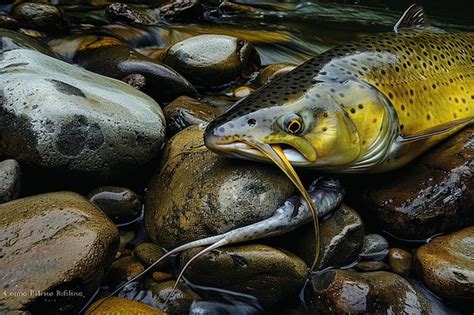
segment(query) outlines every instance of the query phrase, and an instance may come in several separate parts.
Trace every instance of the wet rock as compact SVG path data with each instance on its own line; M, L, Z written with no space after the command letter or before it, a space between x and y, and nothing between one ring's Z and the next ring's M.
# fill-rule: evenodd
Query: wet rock
M140 261L147 267L151 265L165 254L164 250L159 246L152 243L146 242L140 244L135 247L133 252L135 257ZM159 263L156 267L156 269L164 269L167 264L166 260Z
M13 30L18 30L19 26L19 24L17 20L12 17L3 15L1 16L0 17L0 28L8 29Z
M143 265L139 262L132 256L126 256L113 262L109 272L107 276L106 282L114 288L134 277L141 273L145 269Z
M305 293L309 306L309 313L314 314L415 314L446 314L436 306L438 305L433 304L419 291L407 281L399 275L393 273L382 271L363 273L335 269L313 275L311 282L306 288Z
M191 305L194 300L201 299L196 293L186 289L182 284L178 284L178 285L170 298L168 302L166 311L171 314L187 314ZM176 281L168 281L161 283L153 283L149 285L149 290L153 293L155 301L163 305L168 298Z
M158 309L137 301L131 300L125 298L117 297L111 297L107 298L100 299L95 302L85 311L85 315L95 315L118 314L129 314L152 315L158 315L165 314Z
M132 242L135 237L135 233L132 231L120 231L120 240L119 249L124 251L131 241Z
M152 280L158 283L165 282L173 279L173 275L166 273L157 271L152 273Z
M248 96L254 92L254 89L250 87L245 86L241 86L234 89L232 93L233 97L240 99Z
M247 42L231 36L212 34L214 35L200 35L189 38L175 44L169 48L164 59L165 63L182 74L195 85L202 88L222 85L248 75L257 70L260 64L260 59L257 52L251 44Z
M24 28L30 28L36 30L48 32L56 32L65 28L67 24L60 9L52 5L45 3L40 3L26 2L15 6L13 10L13 16L20 24Z
M363 262L358 262L355 266L356 269L360 271L367 272L390 270L390 266L385 263L381 261L361 261Z
M165 48L142 48L138 50L140 53L144 55L160 62L163 62L164 58L164 57L166 54L167 49Z
M169 102L178 97L184 95L196 97L198 94L193 85L177 72L169 67L151 58L147 57L128 47L123 45L115 45L97 46L93 45L81 50L77 52L75 60L79 65L91 71L113 78L130 82L130 75L135 75L132 82L136 82L137 74L141 76L140 80L145 82L139 84L140 90L149 95L157 101Z
M131 24L137 24L148 25L153 24L157 22L155 18L151 15L141 9L135 8L129 5L124 3L120 3L116 2L109 5L105 8L105 13L108 19L113 22L123 22Z
M137 218L141 213L141 205L140 200L136 193L127 188L112 186L101 186L90 192L88 196L89 200L105 213L116 223L124 223L129 222Z
M0 312L27 311L38 314L60 309L66 313L75 313L99 286L111 263L118 245L118 232L114 224L100 211L83 197L73 192L60 192L38 195L9 202L0 205L0 269L2 273L2 289L5 294L0 295ZM51 292L51 296L46 295L39 297L29 292ZM64 295L58 294L58 290L62 292L69 290L74 293Z
M32 38L13 31L4 29L0 29L0 42L1 52L5 52L11 50L20 48L24 48L31 49L52 57L57 57L54 53L50 51L48 47L42 43Z
M164 108L164 112L168 126L169 135L173 135L191 125L198 125L205 122L209 122L219 116L222 112L215 108L202 103L192 98L185 96L180 96Z
M262 86L267 84L276 78L277 78L289 72L295 68L296 68L296 65L285 63L279 63L277 64L272 64L267 66L262 70L261 70L256 79L255 82L258 86Z
M258 10L248 5L238 3L234 3L229 1L225 1L221 2L218 8L220 13L223 14L228 15L237 14L241 14L258 13Z
M254 223L270 216L281 203L294 192L294 187L284 174L271 165L249 162L244 164L240 161L226 158L210 152L203 145L203 131L196 126L192 126L176 134L165 147L161 172L152 178L145 201L145 225L152 240L159 245L170 248L197 239L226 232L234 228Z
M346 205L342 205L330 218L320 223L321 243L318 269L322 269L330 266L339 267L348 265L356 261L363 244L364 234L364 230L363 223L358 213ZM312 223L278 238L278 243L304 260L308 266L312 265L314 259L315 245L315 237Z
M474 176L474 127L469 127L445 141L428 152L408 166L398 171L372 177L364 182L371 183L364 188L362 192L358 191L360 186L360 180L350 187L348 195L359 196L364 196L361 208L369 209L368 217L374 217L380 227L401 238L414 239L423 239L438 233L449 231L465 226L474 224Z
M392 271L400 275L407 275L410 273L412 262L413 257L412 257L411 253L399 248L390 248L387 257L387 261L390 266Z
M0 88L3 92L0 99L0 151L6 156L37 167L76 172L83 174L99 174L108 175L118 170L122 171L147 162L158 153L164 140L165 128L164 116L158 104L146 95L123 83L93 73L42 54L36 51L24 49L4 50L0 64Z
M249 245L227 247L215 250L196 259L185 272L185 277L193 283L200 285L220 288L236 292L248 294L257 298L261 304L265 306L274 305L289 297L296 297L303 286L308 272L306 264L295 255L264 245L253 244ZM191 257L199 252L203 248L197 248L184 252L181 261L181 269Z
M203 16L203 8L199 0L176 0L171 3L160 7L160 17L167 20L176 21L187 21L200 18Z
M388 252L389 245L386 239L382 236L378 234L369 234L364 237L364 241L362 249L360 253L360 257L367 258L372 258L383 259Z
M435 238L429 243L420 247L416 253L415 260L418 271L423 281L428 288L436 294L454 303L464 303L473 305L474 301L474 225L451 234Z
M20 177L21 175L20 166L17 161L13 160L7 160L0 162L0 203L6 202L15 199L19 196L20 190Z

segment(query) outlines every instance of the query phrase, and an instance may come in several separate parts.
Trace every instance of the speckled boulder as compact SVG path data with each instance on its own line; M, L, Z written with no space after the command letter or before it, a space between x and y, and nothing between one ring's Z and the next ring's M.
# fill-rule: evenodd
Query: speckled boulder
M135 167L148 161L159 152L165 136L165 120L159 105L149 97L126 84L85 70L50 57L33 50L22 49L6 50L1 53L0 72L0 150L4 155L37 167L50 168L81 173L109 174L115 171Z
M117 3L113 3L106 7L105 12L106 16L113 22L122 22L136 24L142 24L147 25L156 23L156 19L152 16L146 12L142 10L129 5L128 4L116 2Z
M451 234L438 237L427 244L422 246L417 250L415 258L417 269L423 281L427 287L438 295L452 302L470 304L474 312L474 225Z
M297 296L305 281L308 271L306 264L295 255L264 245L254 244L248 245L227 247L216 250L202 256L194 261L185 272L185 277L195 284L226 289L232 291L248 294L256 297L263 306L272 306L283 301ZM197 248L184 252L182 259L181 267L194 255L204 248Z
M118 231L114 224L99 210L80 195L70 192L59 192L44 194L0 204L0 269L2 276L2 292L6 293L0 295L0 313L18 310L27 310L33 313L47 313L47 310L56 310L61 308L66 313L74 313L99 286L110 266L118 245Z
M165 63L183 75L190 81L198 87L205 87L218 86L248 75L257 70L260 64L260 58L254 47L250 43L231 36L209 34L211 35L200 35L189 38L175 44L169 48L164 59Z
M145 199L145 225L152 240L159 245L171 248L189 241L225 232L235 228L257 222L270 216L284 200L294 192L294 188L290 180L274 166L255 162L243 162L216 155L203 146L203 131L196 126L191 126L176 134L165 147L163 159L163 167L160 173L155 175L148 186L149 190Z

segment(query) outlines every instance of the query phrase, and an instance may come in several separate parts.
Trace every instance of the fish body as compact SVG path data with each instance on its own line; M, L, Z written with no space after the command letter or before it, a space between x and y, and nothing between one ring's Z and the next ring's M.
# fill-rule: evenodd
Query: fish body
M281 145L286 158L293 166L317 169L333 172L383 172L403 166L434 145L474 121L474 33L449 33L417 27L401 27L396 32L377 34L344 44L328 51L304 63L286 75L275 80L236 104L220 117L208 125L205 135L205 141L208 148L216 152L250 159L269 160L261 150L256 150L253 144Z

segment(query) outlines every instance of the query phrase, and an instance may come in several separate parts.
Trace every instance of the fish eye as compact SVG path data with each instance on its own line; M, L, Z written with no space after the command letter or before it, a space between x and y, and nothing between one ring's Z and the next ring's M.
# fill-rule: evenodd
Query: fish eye
M248 120L247 123L248 125L252 127L255 126L256 122L256 120L252 118Z
M284 120L284 125L287 132L291 134L296 134L300 133L303 129L303 122L302 118L298 114L292 113L286 116Z

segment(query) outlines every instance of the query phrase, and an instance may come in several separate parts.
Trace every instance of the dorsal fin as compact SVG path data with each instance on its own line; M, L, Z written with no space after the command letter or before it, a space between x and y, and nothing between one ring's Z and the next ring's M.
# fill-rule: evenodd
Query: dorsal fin
M415 27L421 27L425 25L426 21L426 16L423 7L417 4L413 4L407 9L399 20L394 26L394 30L397 34L402 28Z

